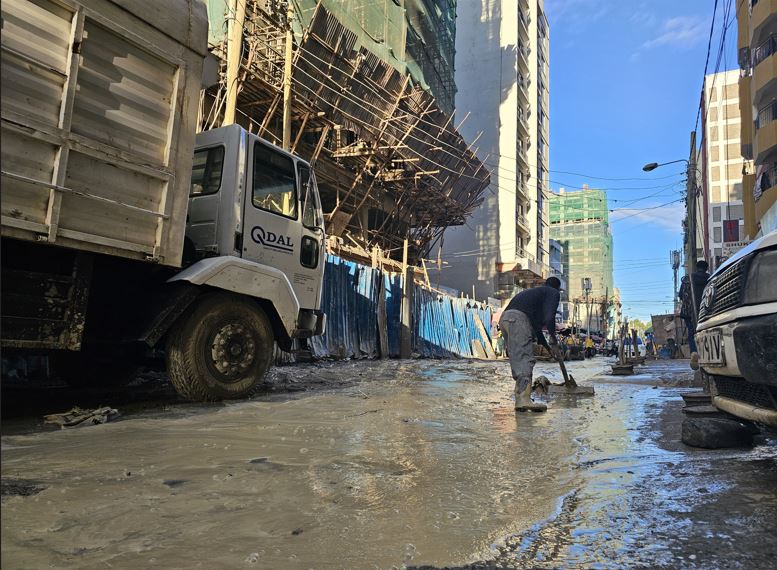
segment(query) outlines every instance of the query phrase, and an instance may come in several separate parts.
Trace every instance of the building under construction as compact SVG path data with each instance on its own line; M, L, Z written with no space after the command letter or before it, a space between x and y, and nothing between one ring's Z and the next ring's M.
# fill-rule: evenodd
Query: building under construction
M279 145L283 144L285 123L289 149L314 163L329 235L339 239L330 242L336 250L355 258L373 257L378 250L381 257L401 259L406 239L410 263L424 256L447 226L461 225L479 203L491 175L462 138L453 122L454 80L455 0L293 0L290 4L276 0L209 0L210 46L218 72L218 82L202 92L200 128L204 130L222 125L236 95L234 122ZM290 60L290 121L284 121L284 71Z
M559 242L563 249L562 261L567 277L569 303L562 307L563 319L571 324L606 333L612 311L614 294L613 279L613 240L609 224L607 198L604 190L586 189L576 192L566 192L562 189L559 194L553 194L550 203L550 238Z

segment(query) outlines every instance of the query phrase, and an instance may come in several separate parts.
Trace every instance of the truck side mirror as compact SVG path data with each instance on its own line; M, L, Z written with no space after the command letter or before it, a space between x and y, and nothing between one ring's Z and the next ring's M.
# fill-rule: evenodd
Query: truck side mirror
M311 176L305 185L305 190L303 204L303 214L302 223L305 228L323 233L322 221L319 215L318 201L315 195L315 190L313 186L313 180Z

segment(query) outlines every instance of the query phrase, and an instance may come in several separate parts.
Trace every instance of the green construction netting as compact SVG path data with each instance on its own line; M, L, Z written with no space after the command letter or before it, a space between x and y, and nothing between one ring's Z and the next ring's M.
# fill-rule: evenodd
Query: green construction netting
M585 190L587 191L567 193L553 196L550 202L550 238L558 241L563 248L562 259L568 283L569 298L583 297L581 278L590 277L592 284L591 297L599 298L608 295L611 299L614 293L613 280L613 241L608 219L608 206L605 192L600 190Z

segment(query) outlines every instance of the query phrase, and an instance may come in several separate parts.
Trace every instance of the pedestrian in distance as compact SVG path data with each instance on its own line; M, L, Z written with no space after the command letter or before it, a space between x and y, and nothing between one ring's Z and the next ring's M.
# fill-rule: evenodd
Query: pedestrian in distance
M547 408L546 404L533 401L531 397L533 368L536 362L534 352L533 341L547 348L554 357L559 358L559 350L555 327L555 318L560 299L560 280L555 277L549 277L544 285L520 292L511 300L502 314L499 324L504 336L511 369L512 376L515 381L515 410L521 412L529 411L544 412ZM543 327L547 327L550 338L550 345L542 332Z
M680 315L683 319L685 323L687 331L689 348L691 352L691 368L695 370L699 368L699 357L697 347L695 340L695 330L703 292L709 278L708 267L708 263L704 259L696 261L696 269L691 275L687 275L682 278L679 294L681 305Z

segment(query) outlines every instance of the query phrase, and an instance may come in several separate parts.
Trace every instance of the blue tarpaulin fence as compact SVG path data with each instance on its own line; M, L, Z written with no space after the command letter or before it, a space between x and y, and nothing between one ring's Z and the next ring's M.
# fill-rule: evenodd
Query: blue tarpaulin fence
M400 312L403 284L401 275L386 272L330 255L327 257L322 294L322 309L327 313L327 329L324 335L310 339L310 346L314 356L320 358L370 358L379 356L378 321L378 304L381 300L381 285L385 290L386 321L389 356L398 357L400 352ZM416 285L414 289L412 312L413 351L427 358L473 357L472 340L483 341L475 322L476 313L484 326L486 335L490 335L491 307L471 300L452 297Z

